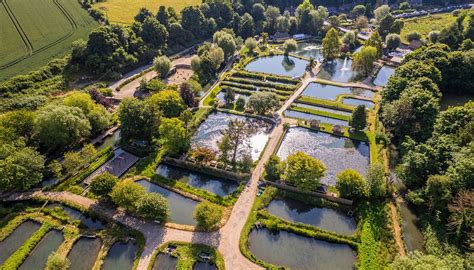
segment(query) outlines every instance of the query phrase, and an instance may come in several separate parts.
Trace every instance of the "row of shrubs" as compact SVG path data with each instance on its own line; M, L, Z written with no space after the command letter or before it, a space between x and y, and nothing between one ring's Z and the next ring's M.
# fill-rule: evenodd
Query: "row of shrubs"
M343 115L325 111L318 110L302 107L291 105L291 110L310 114L314 115L318 115L327 117L331 118L345 121L349 121L351 117L346 115Z
M29 92L34 91L36 87L32 87L37 83L40 83L46 80L54 77L58 75L62 75L65 66L67 62L65 59L57 59L52 61L46 66L36 71L31 72L25 75L19 75L12 78L0 84L0 96L3 96L7 94L12 94L25 93Z
M239 70L234 73L233 72L233 76L244 78L248 78L261 80L265 80L265 79L269 81L285 83L289 84L293 84L295 85L299 83L299 81L288 77L284 77L271 75L267 75L254 73Z
M297 99L298 104L299 103L307 104L309 105L313 105L334 109L350 112L354 112L353 111L355 107L350 105L344 104L336 101L332 101L314 98L310 97L302 96Z
M253 91L249 91L249 90L232 87L228 87L227 89L231 89L236 93L249 96L257 92ZM273 92L279 90L270 89L266 88L262 88L259 90ZM286 97L276 92L274 93L277 93L280 100L282 101L286 100ZM221 90L225 92L227 90L225 89ZM286 94L284 95L288 96L288 94Z
M251 85L238 83L230 81L223 81L222 80L221 85L226 86L234 87L242 89L250 90L255 91L256 89L256 87Z
M295 86L270 82L266 82L257 80L242 78L235 77L231 77L226 79L229 81L244 84L248 84L261 87L267 87L274 88L279 90L294 91L295 87Z

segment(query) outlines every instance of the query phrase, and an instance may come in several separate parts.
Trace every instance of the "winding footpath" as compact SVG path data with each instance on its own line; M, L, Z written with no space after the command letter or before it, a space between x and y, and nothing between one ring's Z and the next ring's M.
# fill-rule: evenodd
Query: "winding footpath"
M284 134L284 124L295 124L297 120L285 118L283 113L305 89L307 85L315 80L315 74L317 74L320 68L320 62L312 72L307 72L303 78L299 88L287 99L283 105L277 112L281 119L270 135L268 143L261 158L255 168L248 183L233 207L231 214L225 225L215 232L193 232L180 230L166 227L131 216L119 210L102 206L94 200L67 192L44 192L40 191L14 194L3 199L6 201L15 201L26 200L36 197L59 201L65 201L72 202L79 205L107 218L115 221L137 230L143 234L146 240L145 246L138 265L138 269L147 269L150 263L153 252L161 245L169 241L179 241L203 244L217 248L224 258L226 269L243 269L247 270L254 269L263 269L255 264L242 255L239 247L240 235L249 215L256 197L259 180L263 172L265 164L269 158L274 152L278 145L279 139Z

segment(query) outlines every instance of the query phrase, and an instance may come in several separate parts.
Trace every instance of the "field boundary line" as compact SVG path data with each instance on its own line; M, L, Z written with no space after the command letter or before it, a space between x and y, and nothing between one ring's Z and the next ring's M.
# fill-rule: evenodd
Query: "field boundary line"
M4 65L0 66L0 70L2 70L10 67L37 54L59 44L67 39L73 35L76 31L78 29L77 24L69 13L66 8L61 5L58 0L53 0L53 2L57 7L61 13L65 16L72 28L67 34L62 37L58 39L35 50L32 45L23 29L22 29L20 24L14 15L12 10L8 5L7 0L0 0L5 7L9 16L12 21L15 20L28 42L31 47L27 47L31 52L27 54L21 58L19 58ZM14 22L15 28L19 31L17 26ZM19 34L24 42L23 37Z
M11 66L27 58L33 53L33 48L26 34L21 27L21 26L14 15L10 8L6 2L6 0L0 0L0 2L7 14L10 20L15 28L23 43L24 50L24 54L23 56L11 61L10 62L0 66L0 70L2 70Z

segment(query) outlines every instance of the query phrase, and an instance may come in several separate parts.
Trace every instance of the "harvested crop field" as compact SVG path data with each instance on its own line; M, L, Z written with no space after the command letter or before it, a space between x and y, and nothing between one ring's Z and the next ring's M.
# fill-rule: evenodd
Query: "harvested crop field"
M5 0L0 1L0 39L3 43L0 47L0 81L15 75L26 73L45 65L54 58L62 57L69 52L73 41L87 38L89 32L99 25L80 5L77 0L23 0L19 1Z
M117 23L126 24L130 24L134 21L134 17L138 12L140 8L144 7L156 14L160 6L173 7L178 14L184 7L190 6L202 4L202 0L131 0L107 0L103 2L99 2L93 5L93 7L105 11L110 22Z

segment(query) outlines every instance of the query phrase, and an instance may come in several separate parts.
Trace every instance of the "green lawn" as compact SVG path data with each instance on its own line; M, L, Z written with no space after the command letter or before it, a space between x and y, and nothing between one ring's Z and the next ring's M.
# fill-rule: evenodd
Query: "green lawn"
M77 0L24 0L20 1L4 0L0 5L0 22L2 26L0 29L0 39L3 43L0 47L0 81L15 75L22 74L35 70L45 65L54 58L64 57L70 50L72 42L78 39L86 39L90 31L99 25L80 5Z
M449 13L442 14L435 14L427 16L415 18L404 20L404 26L402 30L400 35L403 43L409 43L406 39L406 35L412 31L416 31L422 34L422 38L426 38L427 34L432 31L440 31L440 30L456 20L456 17Z

